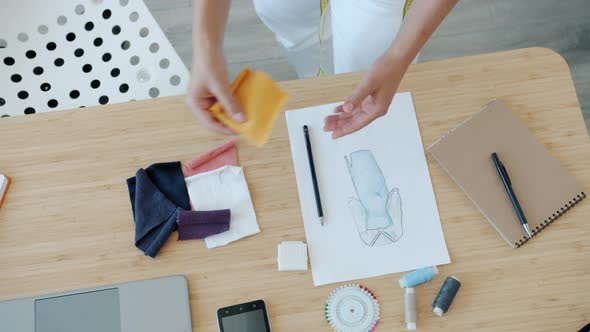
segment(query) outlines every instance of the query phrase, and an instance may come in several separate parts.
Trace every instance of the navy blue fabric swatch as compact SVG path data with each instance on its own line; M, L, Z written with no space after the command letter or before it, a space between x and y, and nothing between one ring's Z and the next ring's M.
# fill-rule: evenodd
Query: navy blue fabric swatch
M169 162L165 163L157 163L152 165L145 169L145 171L155 186L173 203L185 210L189 210L191 209L189 196L180 162ZM136 208L135 210L136 177L127 179L127 183L133 211L135 215Z
M186 196L186 210L191 209L180 163L166 163L151 165L151 172L146 169L139 169L135 177L127 180L135 224L135 245L148 256L154 258L169 237L177 228L177 213L185 208L177 202L184 203L184 196ZM182 181L178 181L178 175ZM179 174L176 170L178 167Z

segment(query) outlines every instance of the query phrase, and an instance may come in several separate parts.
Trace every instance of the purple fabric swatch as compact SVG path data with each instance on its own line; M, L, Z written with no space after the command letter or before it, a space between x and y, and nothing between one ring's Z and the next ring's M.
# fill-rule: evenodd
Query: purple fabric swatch
M178 240L202 239L212 235L218 234L229 230L230 226L230 209L225 209L223 210L201 211L178 211L178 229L179 235Z

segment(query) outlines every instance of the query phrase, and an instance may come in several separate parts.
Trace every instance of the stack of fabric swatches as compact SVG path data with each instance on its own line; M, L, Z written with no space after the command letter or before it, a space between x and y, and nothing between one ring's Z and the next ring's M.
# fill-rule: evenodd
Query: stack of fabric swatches
M178 230L178 240L204 239L208 248L223 246L247 236L255 234L260 231L243 171L238 162L236 141L230 141L216 148L206 152L184 163L179 162L159 163L137 171L135 177L129 178L127 182L135 224L135 245L148 256L154 258L173 232Z

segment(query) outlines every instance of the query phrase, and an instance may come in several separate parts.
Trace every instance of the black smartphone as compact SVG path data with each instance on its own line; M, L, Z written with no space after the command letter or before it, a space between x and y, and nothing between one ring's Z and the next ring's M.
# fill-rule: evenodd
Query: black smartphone
M217 316L219 332L271 332L270 322L268 316L265 303L262 299L254 301L226 307L218 309Z

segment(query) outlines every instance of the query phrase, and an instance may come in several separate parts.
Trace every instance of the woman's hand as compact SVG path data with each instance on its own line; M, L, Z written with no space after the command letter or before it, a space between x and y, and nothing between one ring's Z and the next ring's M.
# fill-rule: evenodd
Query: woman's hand
M408 67L405 61L396 61L383 55L375 62L370 70L366 74L353 92L342 105L335 108L334 114L326 117L325 122L324 131L332 132L332 138L335 139L355 132L363 128L376 119L386 114L399 85Z
M224 111L228 113L235 121L242 122L244 119L241 107L231 90L228 75L227 67L225 59L221 50L217 50L203 54L195 54L194 56L191 81L188 89L186 102L188 107L198 120L211 130L226 134L235 134L231 130L219 122L211 113L209 109L215 102L219 101Z
M406 15L395 39L385 54L377 60L345 103L334 110L334 114L326 118L324 130L332 133L332 138L338 138L360 130L379 117L385 115L404 75L409 65L432 34L459 0L438 0L436 1L414 1Z

